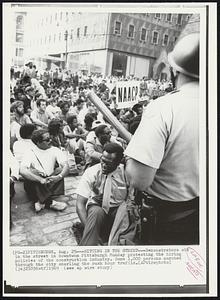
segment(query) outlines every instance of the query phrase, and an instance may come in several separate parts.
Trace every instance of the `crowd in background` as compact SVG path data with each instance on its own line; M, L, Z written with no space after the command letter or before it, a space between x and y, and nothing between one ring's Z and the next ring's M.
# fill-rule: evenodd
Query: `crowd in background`
M60 149L65 153L69 166L70 174L77 174L92 165L100 161L100 157L104 146L107 142L114 142L119 144L125 149L127 145L125 141L119 136L117 131L109 124L105 118L89 100L87 97L87 91L93 90L113 114L130 133L134 134L140 122L143 111L150 102L174 89L171 81L161 80L163 81L144 78L140 79L133 76L125 77L108 76L104 77L100 75L85 75L72 72L58 68L52 72L46 69L44 72L39 72L34 64L30 62L26 64L21 72L11 67L10 98L10 148L12 153L19 164L25 159L24 152L34 146L32 139L33 134L36 130L45 129L49 133L51 145ZM140 81L140 101L132 107L124 109L118 109L116 101L116 91L115 86L117 81L130 81L135 80Z

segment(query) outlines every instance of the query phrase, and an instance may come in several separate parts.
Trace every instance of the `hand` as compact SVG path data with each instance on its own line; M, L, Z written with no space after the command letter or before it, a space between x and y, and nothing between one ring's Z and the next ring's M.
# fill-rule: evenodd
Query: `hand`
M47 184L47 178L41 178L40 181L41 184L43 185Z
M137 206L136 205L128 204L127 207L127 209L131 222L134 223L140 219L140 217Z
M47 183L55 183L61 180L61 177L57 175L55 176L51 176L46 178Z

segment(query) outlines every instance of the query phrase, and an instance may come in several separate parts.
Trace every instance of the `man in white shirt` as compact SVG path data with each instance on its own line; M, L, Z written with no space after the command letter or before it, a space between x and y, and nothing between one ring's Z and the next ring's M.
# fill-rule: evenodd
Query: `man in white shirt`
M48 127L49 120L49 116L47 112L46 111L46 100L42 99L38 99L36 102L36 109L34 109L31 113L31 118L33 122L37 127L37 129L39 129L44 128L44 129Z
M60 112L61 114L61 110L57 105L58 101L56 97L52 97L52 98L48 100L49 105L46 108L46 112L48 115L50 119L51 120L55 118L59 118Z
M27 150L31 149L36 148L36 145L32 142L31 137L33 132L36 128L34 124L25 124L20 127L20 135L21 139L17 141L13 144L13 153L19 164L22 162L24 154Z
M51 147L50 142L50 138L49 133L45 130L41 129L33 132L32 136L32 140L36 147L35 149L28 150L25 154L20 166L20 173L25 179L24 183L24 187L26 191L30 198L34 201L35 205L35 211L38 212L46 207L51 208L57 210L64 210L67 205L63 202L52 201L49 197L56 195L64 195L64 178L68 173L68 166L66 158L63 153L59 148L55 147Z

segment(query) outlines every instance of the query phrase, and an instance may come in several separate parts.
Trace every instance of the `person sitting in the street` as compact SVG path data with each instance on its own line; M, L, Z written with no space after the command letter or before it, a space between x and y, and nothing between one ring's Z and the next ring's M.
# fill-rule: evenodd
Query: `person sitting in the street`
M20 139L21 139L20 134L20 127L23 125L32 123L30 119L24 112L24 105L22 101L16 101L11 104L10 111L10 148L12 151L14 142Z
M15 157L19 164L20 166L20 164L23 159L24 153L29 149L36 148L36 146L32 141L31 139L32 135L33 132L36 128L34 124L25 124L20 127L20 135L21 139L20 139L13 144L13 153Z
M59 119L61 119L62 120L64 125L68 124L67 123L67 118L73 114L71 113L70 112L70 107L68 103L69 102L62 102L60 105L61 112L59 114Z
M87 113L85 116L84 121L84 129L88 132L92 131L93 130L92 127L93 123L96 119L97 118L96 115L95 115L91 113Z
M68 140L68 148L69 152L75 154L75 153L78 148L80 152L83 151L84 151L85 145L85 140L87 133L83 128L82 126L78 124L77 117L74 115L67 117L67 124L64 128L63 131L65 136Z
M14 196L16 192L14 187L15 183L19 178L19 165L12 152L10 150L9 154L9 158L10 176L10 229L11 229L13 224L11 214L11 203Z
M24 102L24 106L25 112L27 112L27 108L32 107L33 110L34 107L34 102L35 98L34 100L35 93L34 88L31 86L27 86L25 89Z
M82 99L78 99L75 103L75 106L74 107L70 107L70 113L74 115L78 116L82 109L83 109L84 105L84 101Z
M50 135L51 141L51 146L57 147L62 150L66 148L67 142L64 135L63 130L63 121L59 119L53 119L49 122L48 127L48 131Z
M112 142L120 144L121 143L117 142L115 138L111 136L111 131L110 129L107 125L103 124L96 127L94 132L91 131L87 137L86 141L85 150L86 167L92 166L100 162L100 159L102 155L105 144Z
M41 98L36 101L36 109L33 110L31 114L31 118L33 122L37 127L37 129L41 129L44 128L44 129L48 127L49 120L49 116L46 111L46 100L45 100Z
M52 96L51 99L48 100L49 105L46 107L46 111L48 115L51 120L55 118L58 118L61 111L61 110L57 105L58 101L56 95L56 94Z
M10 108L11 114L12 112L14 114L14 118L15 120L20 126L26 124L30 124L32 123L29 117L25 114L24 109L24 105L23 101L16 101L12 103Z
M32 140L36 147L35 149L28 150L25 154L20 166L20 173L24 179L24 187L29 197L33 200L35 204L35 208L36 212L38 212L46 207L51 208L57 210L64 210L67 205L63 202L57 202L50 199L51 196L60 195L64 194L64 178L68 173L68 165L65 157L61 150L55 147L51 147L50 142L51 142L49 134L46 130L41 129L33 132L32 136Z
M105 145L101 159L101 163L95 165L87 169L86 170L83 175L76 191L77 197L76 210L81 222L84 227L83 236L80 245L83 246L90 246L101 245L107 240L113 224L117 210L120 204L127 199L128 193L128 189L124 173L124 165L120 164L123 157L123 148L119 145L115 143L110 143Z
M137 128L140 123L142 117L143 111L143 105L140 103L135 104L132 108L132 109L136 114L137 115L133 118L131 120L129 127L129 131L133 134L134 134Z

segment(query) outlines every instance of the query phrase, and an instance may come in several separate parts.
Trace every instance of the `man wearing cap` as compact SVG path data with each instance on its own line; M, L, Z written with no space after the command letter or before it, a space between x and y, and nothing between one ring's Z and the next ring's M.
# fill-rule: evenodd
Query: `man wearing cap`
M148 105L142 117L141 122L130 142L125 153L128 157L126 168L126 172L131 185L142 192L144 200L143 207L147 210L151 209L154 215L153 220L154 224L153 235L149 243L148 236L145 236L146 243L157 244L199 244L199 115L199 33L191 33L180 38L174 49L170 54L168 58L171 65L177 72L176 81L177 91L173 92L168 95L159 98ZM144 222L142 230L148 226L148 219L143 215Z

